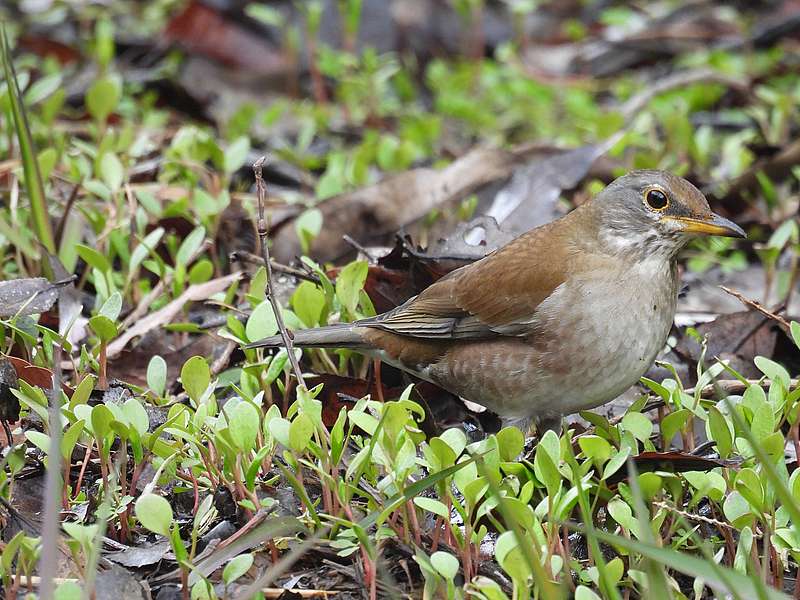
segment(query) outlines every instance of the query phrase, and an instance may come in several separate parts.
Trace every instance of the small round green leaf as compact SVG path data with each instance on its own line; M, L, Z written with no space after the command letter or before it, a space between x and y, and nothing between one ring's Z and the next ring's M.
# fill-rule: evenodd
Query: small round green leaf
M248 153L250 150L250 142L248 137L242 136L229 145L224 154L224 169L226 173L233 173L243 166L247 158Z
M67 580L59 583L54 592L54 600L81 600L85 597L82 589L78 583L74 581Z
M111 191L116 192L121 188L125 176L124 167L115 153L111 152L104 152L100 159L99 166L100 171L99 175L103 182L108 186Z
M253 564L254 556L250 553L246 553L235 557L227 564L223 570L223 579L226 585L228 585L236 580L247 572Z
M149 493L140 496L135 505L135 512L136 516L144 527L153 532L168 537L170 534L170 529L173 519L173 514L172 509L168 501L162 497L155 494Z
M326 300L325 293L313 283L309 281L303 281L298 286L292 297L292 304L295 314L299 317L306 327L313 327L318 325L326 305Z
M260 425L260 415L258 410L252 403L245 401L238 402L228 416L229 420L228 424L231 436L239 449L243 451L248 451L254 449Z
M643 442L643 441L647 440L652 432L653 424L644 414L636 412L632 412L626 414L623 418L621 424L624 429L631 432L636 439Z
M209 367L204 358L200 356L193 356L184 363L181 372L181 378L182 384L189 397L196 402L202 397L209 385L211 380L211 376Z
M163 396L166 386L167 366L165 361L160 355L155 355L150 360L148 364L146 377L148 387L158 396Z
M118 77L110 76L105 76L94 81L87 91L85 101L87 109L92 116L99 121L105 121L110 114L116 109L122 94L122 83Z
M95 436L98 440L111 431L111 424L114 420L114 416L110 409L104 404L95 405L91 410L91 418L92 430Z
M214 267L213 263L210 260L203 258L193 265L189 271L189 280L191 284L199 284L210 280L213 275Z
M300 214L295 221L295 228L301 242L301 246L304 253L308 253L311 243L319 234L321 230L323 221L323 216L320 210L315 208L311 208Z
M98 314L106 317L112 321L115 321L119 316L122 306L122 297L119 292L115 291L103 304L99 310Z
M355 261L343 267L336 280L336 295L340 302L347 310L351 315L355 312L359 299L359 291L363 288L368 272L368 263L365 261Z
M586 586L580 585L575 590L575 594L574 596L575 600L602 600L596 593Z
M122 412L127 423L142 437L149 430L149 417L142 403L137 398L129 398L122 406Z
M421 508L438 516L445 518L449 518L448 510L446 505L438 500L431 498L418 496L413 499L414 504Z
M441 551L436 551L429 557L432 565L440 575L441 575L448 581L452 581L458 573L459 569L459 562L457 558L451 554Z
M297 453L303 452L307 447L313 434L314 429L314 425L310 417L305 414L299 414L291 423L289 430L289 438L290 448Z
M198 226L183 240L176 254L175 261L177 265L186 265L190 259L200 248L205 238L206 231L204 227Z
M586 457L591 459L597 464L602 464L612 455L612 446L607 440L599 436L593 435L586 435L579 437L578 442L579 446Z
M524 436L520 429L512 426L503 428L497 435L498 450L503 461L515 461L524 449Z
M93 316L89 321L89 325L101 341L106 343L114 339L117 335L118 331L113 321L102 315Z
M248 339L252 342L274 335L278 332L278 327L276 318L269 300L264 300L255 308L248 319L245 330Z

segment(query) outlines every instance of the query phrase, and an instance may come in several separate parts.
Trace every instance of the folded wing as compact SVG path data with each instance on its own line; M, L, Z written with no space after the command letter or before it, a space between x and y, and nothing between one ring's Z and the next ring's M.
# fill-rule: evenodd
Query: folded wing
M536 229L521 236L502 248L477 262L454 271L399 307L380 316L360 321L359 325L380 329L407 336L430 339L484 339L500 335L523 336L530 334L537 307L565 280L569 266L570 245L565 220L560 220Z

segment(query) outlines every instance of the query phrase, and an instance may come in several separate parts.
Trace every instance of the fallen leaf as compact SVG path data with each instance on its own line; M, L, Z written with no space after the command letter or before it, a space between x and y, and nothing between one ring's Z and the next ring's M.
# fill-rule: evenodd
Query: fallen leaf
M423 217L432 209L447 202L463 198L485 184L508 177L516 167L533 154L540 152L540 147L525 146L510 150L481 147L472 150L443 169L418 168L389 177L378 183L352 192L341 194L323 202L318 206L323 216L323 227L321 233L313 242L310 253L315 259L323 261L333 260L351 251L351 246L342 238L346 233L360 243L396 232L405 225ZM273 233L274 257L278 262L288 262L301 252L300 242L293 227L284 225Z
M106 569L98 572L96 576L94 595L97 600L143 600L150 597L150 593L145 593L145 590L141 582L132 573L125 569L116 565L112 565L110 569Z
M503 230L516 236L536 227L552 221L557 215L555 206L563 190L574 188L585 178L595 160L607 152L618 136L614 136L602 144L583 146L548 157L535 159L528 164L515 170L508 184L498 192L486 215L494 218Z
M15 316L24 316L46 312L53 306L58 297L60 288L71 283L72 279L62 282L52 283L46 279L41 278L30 278L18 279L0 282L0 318L7 318Z
M164 38L169 42L180 44L192 55L200 55L220 62L230 67L247 72L251 75L285 75L292 66L290 62L278 46L269 42L265 37L243 26L208 4L196 0L191 2L180 12L172 18L164 32Z
M155 564L162 560L171 550L170 542L164 541L151 544L146 544L128 548L124 550L106 553L102 556L107 559L122 566L134 568L139 568Z

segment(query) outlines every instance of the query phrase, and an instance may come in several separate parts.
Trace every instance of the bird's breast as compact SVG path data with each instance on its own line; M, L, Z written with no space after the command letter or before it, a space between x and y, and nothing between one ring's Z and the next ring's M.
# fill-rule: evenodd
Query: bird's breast
M576 274L552 294L538 309L533 333L530 340L537 358L541 380L549 382L549 389L562 389L563 412L567 413L592 407L611 400L632 385L644 374L665 342L674 318L678 288L677 267L670 261L651 259L627 264L610 265Z

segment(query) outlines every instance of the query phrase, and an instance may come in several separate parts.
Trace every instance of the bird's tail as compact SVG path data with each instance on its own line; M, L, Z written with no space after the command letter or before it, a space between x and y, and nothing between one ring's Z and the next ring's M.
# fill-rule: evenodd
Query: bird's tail
M341 348L362 349L367 347L359 332L360 327L353 324L342 323L323 327L292 332L293 344L298 347L315 348ZM284 346L283 337L279 334L271 336L250 344L245 348L275 348Z

